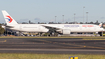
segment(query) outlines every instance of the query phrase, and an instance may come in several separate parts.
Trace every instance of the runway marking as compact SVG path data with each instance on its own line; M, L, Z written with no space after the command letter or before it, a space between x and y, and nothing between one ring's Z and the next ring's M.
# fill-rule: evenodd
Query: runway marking
M70 44L68 44L60 43L58 44L68 45L77 46L79 47L69 47L63 46L63 48L94 48L101 49L105 49L105 48L101 47L88 46L81 45L73 44L68 43ZM48 43L55 43L51 41L42 40L39 41L44 41ZM56 43L58 43L57 41ZM83 38L83 40L84 40L84 39ZM98 40L99 40L99 39L98 38Z
M96 48L101 49L105 49L105 48L101 47L87 46L74 44L69 44L71 43L67 44L60 43L58 44L68 45L77 46L79 47L69 47L63 46L63 48Z
M38 41L42 41L42 44L45 43L43 44L48 43L57 44L68 45L68 46L60 46L60 48L96 48L101 49L105 49L104 47L98 47L90 46L78 45L75 43L76 44L71 43L73 44L67 43L64 44L64 42L61 43L55 42L44 40L39 39ZM69 44L70 45L75 46L79 46L77 47L69 47ZM6 40L5 40L1 42L6 42ZM23 43L23 45L24 45L24 44Z
M85 45L84 47L86 47Z
M6 42L8 40L3 40L5 41L0 41L1 42Z
M81 39L84 40L105 40L105 39Z
M52 41L40 40L38 41L43 41L49 43L54 43Z
M97 51L101 52L99 51L105 52L105 50L95 50L83 49L13 49L9 48L11 49L4 48L2 49L0 49L1 50L17 50L24 51L22 50L26 51L24 50L29 51L33 51L31 50L36 51L90 51L91 52L96 51L97 53Z

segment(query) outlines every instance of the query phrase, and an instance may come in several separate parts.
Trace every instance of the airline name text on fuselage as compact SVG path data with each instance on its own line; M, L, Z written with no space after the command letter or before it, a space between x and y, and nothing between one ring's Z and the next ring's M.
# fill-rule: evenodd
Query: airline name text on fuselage
M81 26L79 25L64 25L64 27L79 27ZM94 25L82 25L81 27L94 27Z

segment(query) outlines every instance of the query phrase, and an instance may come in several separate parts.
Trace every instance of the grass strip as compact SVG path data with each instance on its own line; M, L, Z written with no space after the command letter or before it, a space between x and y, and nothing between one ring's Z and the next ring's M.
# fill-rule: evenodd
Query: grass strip
M105 39L105 37L72 37L68 36L62 37L30 37L26 36L28 37L24 36L12 36L14 37L8 36L1 36L0 38L77 38L90 39Z
M12 53L0 53L0 59L69 59L70 56L76 56L80 59L105 59L105 55L95 54L97 55L89 54L28 54L22 53L24 54Z

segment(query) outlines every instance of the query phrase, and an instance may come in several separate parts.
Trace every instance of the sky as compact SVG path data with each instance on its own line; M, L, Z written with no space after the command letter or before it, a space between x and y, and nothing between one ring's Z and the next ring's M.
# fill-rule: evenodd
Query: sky
M105 0L0 0L0 11L5 10L9 13L12 17L13 18L18 22L20 23L23 22L28 22L30 19L30 21L35 23L40 22L47 22L45 23L51 22L55 22L55 15L56 17L56 22L62 22L60 23L65 22L74 22L74 17L75 19L75 21L78 22L83 22L83 19L85 23L88 19L88 22L96 22L98 20L100 22L105 22ZM5 23L4 17L3 16L1 11L0 13L0 23ZM61 15L64 15L64 21L63 20L63 16ZM85 13L88 12L88 14ZM74 15L75 13L75 17ZM83 8L84 7L86 8Z

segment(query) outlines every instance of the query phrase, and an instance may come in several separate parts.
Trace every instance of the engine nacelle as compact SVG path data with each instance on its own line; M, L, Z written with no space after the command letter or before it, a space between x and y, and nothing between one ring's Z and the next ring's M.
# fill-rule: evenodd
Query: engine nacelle
M68 29L63 29L62 31L63 35L69 35L70 34L70 30Z

